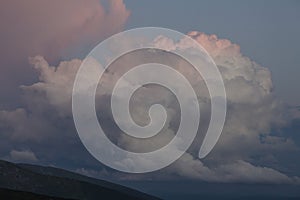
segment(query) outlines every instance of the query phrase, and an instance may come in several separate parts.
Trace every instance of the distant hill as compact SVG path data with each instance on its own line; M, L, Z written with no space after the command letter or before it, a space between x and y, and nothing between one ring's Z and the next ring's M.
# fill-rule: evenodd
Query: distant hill
M10 190L0 190L0 199L12 199L10 198L2 198L6 196L14 193L18 196L18 191L31 192L26 194L30 197L30 193L56 197L57 198L73 199L98 200L104 199L137 200L157 200L157 198L135 190L119 185L87 177L61 169L49 167L43 167L34 165L16 164L5 161L0 161L0 188L6 189ZM43 198L47 200L47 197Z
M6 189L1 189L0 187L0 195L1 199L10 200L67 200L67 199L55 197L53 197L42 195L32 193L28 192L19 191Z

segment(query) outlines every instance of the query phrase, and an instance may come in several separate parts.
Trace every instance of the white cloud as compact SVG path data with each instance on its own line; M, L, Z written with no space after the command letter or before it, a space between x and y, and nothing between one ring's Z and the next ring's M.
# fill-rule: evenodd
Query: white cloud
M271 168L251 165L252 164L242 160L236 160L231 162L213 166L209 167L205 166L202 162L194 158L190 154L185 154L181 159L177 161L175 165L171 166L169 172L166 172L167 176L173 175L175 174L183 177L187 177L191 179L198 179L210 182L232 182L255 183L274 183L278 184L287 183L300 183L300 179L297 177L289 177L286 175Z
M175 163L166 169L167 175L171 174L188 178L195 178L207 181L230 182L257 182L288 183L297 182L298 178L289 177L274 169L251 164L252 156L272 157L270 165L276 159L272 154L277 151L291 151L297 148L291 139L287 139L276 136L270 134L272 127L283 126L286 122L282 114L282 106L272 94L272 86L271 75L268 69L257 64L241 54L239 46L230 42L229 40L219 39L215 36L197 32L192 32L188 34L199 42L209 53L215 61L221 72L224 79L229 104L227 119L222 135L214 150L205 161L201 161L194 157L199 149L200 142L196 142L189 151ZM16 137L27 137L38 132L42 132L43 127L51 127L51 123L63 123L64 118L71 118L71 100L72 88L75 75L81 63L80 59L62 62L56 67L50 66L42 57L38 56L29 60L39 74L39 82L29 86L23 86L24 97L24 103L29 113L23 109L9 112L5 111L0 111L0 119L15 130L10 134ZM132 114L141 124L148 119L142 116L146 113L143 109L146 103L164 102L170 115L162 135L143 143L121 135L114 129L111 134L115 135L117 143L134 151L146 151L167 143L175 135L172 120L178 120L172 95L159 93L150 87L141 89L141 94L136 96L135 108ZM194 73L183 63L179 61L178 69L190 76L193 85L200 91L199 99L201 107L206 109L210 106L205 100L206 95L202 80L197 77L193 77ZM102 115L107 115L111 119L107 105L101 103L110 87L112 71L105 76L101 89L105 89L97 97L96 101L100 101L99 105ZM166 45L170 48L186 48L190 45L181 40L176 44L167 38L160 38L155 41L158 45ZM151 96L150 100L146 102L142 98L147 94ZM209 111L205 114L201 113L201 118L208 118ZM59 130L54 129L50 131L45 131L49 134ZM52 116L51 120L42 118ZM20 130L26 130L23 136ZM36 137L29 138L35 142ZM52 124L55 128L58 124ZM159 178L165 177L160 174ZM17 128L21 126L26 128ZM31 129L33 133L29 133Z

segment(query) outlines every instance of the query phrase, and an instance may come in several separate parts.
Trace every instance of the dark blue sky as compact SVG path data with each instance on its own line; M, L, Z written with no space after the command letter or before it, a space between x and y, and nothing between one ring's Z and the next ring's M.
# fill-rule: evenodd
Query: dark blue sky
M143 0L137 1L133 1L125 0L126 7L132 12L127 24L127 29L135 27L150 26L157 26L174 29L185 33L194 30L216 35L221 38L226 38L241 46L242 53L259 64L271 70L276 94L284 101L292 105L300 105L300 100L299 88L300 82L299 77L300 49L300 27L299 23L300 15L300 1L257 1L239 1L235 0L223 1L210 0L202 1L173 1L169 0L165 1L156 0L150 1Z

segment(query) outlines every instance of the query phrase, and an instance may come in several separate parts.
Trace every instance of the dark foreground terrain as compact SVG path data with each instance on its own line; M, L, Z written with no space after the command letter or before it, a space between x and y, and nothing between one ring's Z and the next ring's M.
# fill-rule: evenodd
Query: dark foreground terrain
M165 200L198 200L202 199L207 200L293 200L300 199L300 184L267 184L217 183L210 183L195 181L127 181L119 182L121 185L85 176L65 170L52 167L47 167L25 164L16 164L0 160L0 200L63 200L67 199L78 200L101 200L105 199L114 200L158 200L157 196ZM140 192L144 190L147 194ZM147 195L151 194L155 196ZM137 190L131 189L136 188Z
M28 192L19 191L7 189L0 189L0 195L1 199L6 200L15 200L13 199L20 200L67 200L67 199L55 197L53 197L42 195L32 193Z
M100 180L87 177L64 170L50 167L44 167L32 165L16 164L4 161L0 161L0 199L8 200L20 199L24 200L31 199L50 199L78 199L91 200L98 199L96 200L106 199L139 200L156 200L157 198L135 190L123 186Z

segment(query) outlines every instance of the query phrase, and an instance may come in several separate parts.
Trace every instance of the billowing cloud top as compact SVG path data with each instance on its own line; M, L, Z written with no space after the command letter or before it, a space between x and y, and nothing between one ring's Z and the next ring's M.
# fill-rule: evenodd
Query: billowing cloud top
M18 93L17 86L26 83L32 83L34 76L26 61L29 56L42 55L50 62L56 62L62 59L84 54L93 46L107 37L122 30L130 14L126 8L122 0L109 0L107 6L102 5L101 1L97 0L66 0L62 1L58 0L30 0L26 1L10 0L2 0L0 8L0 19L1 29L0 36L1 44L0 49L1 53L0 58L0 85L6 85L6 87L0 87L0 93L10 94L2 96L5 104L18 103Z
M259 162L252 157L262 160L270 166L274 166L277 161L274 152L298 151L298 148L291 139L272 135L271 130L275 127L280 127L286 123L282 115L282 107L273 95L271 76L269 70L257 64L241 54L239 46L224 39L219 39L214 35L208 35L198 32L191 32L187 35L192 37L204 47L212 57L216 63L223 76L228 99L228 109L227 120L221 137L216 147L210 156L203 162L195 158L201 139L197 140L193 146L176 162L162 171L151 174L133 177L126 176L123 178L166 178L174 178L174 174L182 177L209 181L228 182L232 181L247 182L254 182L291 183L300 182L298 177L290 177L270 167L259 166ZM71 101L72 87L75 75L81 63L78 59L62 62L56 67L50 66L42 56L36 56L29 60L39 74L39 81L31 86L23 86L23 101L24 107L13 111L0 111L0 129L7 140L12 144L23 141L28 150L26 156L32 159L42 157L47 164L63 158L78 166L88 161L84 156L75 158L69 157L68 152L62 150L66 148L74 149L74 146L80 146L74 127L71 122ZM107 109L108 105L104 103L108 95L100 92L96 100L98 104L97 108L104 116L107 128L111 131L112 138L116 143L137 151L142 151L169 141L176 133L172 120L176 121L178 117L173 106L172 95L167 94L161 95L160 90L155 88L142 88L141 95L137 95L135 104L137 108L133 109L132 116L141 123L146 119L142 117L140 108L144 107L144 102L139 98L150 95L150 101L167 102L170 118L161 136L142 144L122 135L117 129L113 128L111 116ZM2 146L0 151L3 157L7 156L15 159L26 154L13 149L14 145ZM182 41L177 43L166 38L160 38L154 41L159 45L175 46L184 48L187 44ZM51 149L51 153L38 147L43 143L52 144L57 148ZM206 111L209 107L209 103L199 95L200 106ZM178 68L186 72L186 74L192 76L187 66L178 61ZM108 71L103 85L109 84L109 77L113 76L114 71ZM203 83L198 79L192 79L194 86L201 88ZM56 142L57 140L73 141L69 143ZM35 157L27 156L28 152L34 152ZM210 112L206 112L202 118L208 118ZM127 63L131 60L124 58ZM91 166L89 162L85 167ZM121 67L126 64L124 64L115 67ZM60 156L55 157L55 153Z

